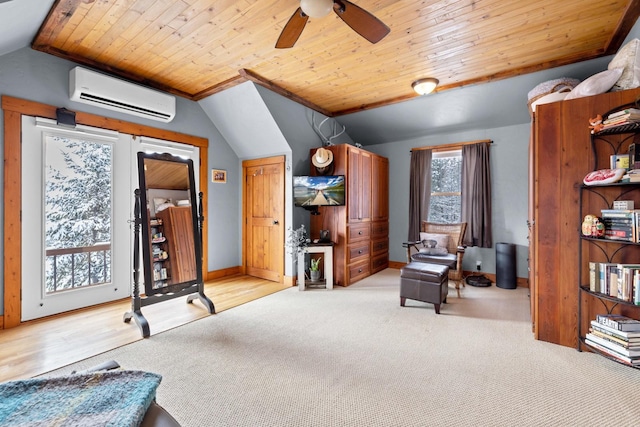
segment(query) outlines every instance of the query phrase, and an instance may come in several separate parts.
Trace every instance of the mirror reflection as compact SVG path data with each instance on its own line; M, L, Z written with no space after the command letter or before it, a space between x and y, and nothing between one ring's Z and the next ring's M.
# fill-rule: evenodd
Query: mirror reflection
M141 212L143 263L145 283L145 293L148 295L161 292L174 292L176 287L201 282L201 257L197 218L197 205L193 165L191 159L184 159L166 154L158 154L138 153L140 179L141 197Z

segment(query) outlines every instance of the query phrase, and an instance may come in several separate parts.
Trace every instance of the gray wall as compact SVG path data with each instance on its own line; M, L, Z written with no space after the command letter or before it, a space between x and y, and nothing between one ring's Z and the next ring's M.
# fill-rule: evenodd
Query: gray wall
M408 206L409 172L410 150L414 147L443 144L481 139L490 139L494 141L491 148L493 228L494 242L515 243L517 254L517 277L527 277L527 209L528 167L527 156L530 128L530 123L520 125L444 134L363 147L390 159L390 206ZM286 98L261 87L256 87L292 150L292 169L294 175L309 173L309 149L320 146L322 141L313 130L311 110ZM404 262L406 257L401 244L406 240L408 225L408 209L390 209L390 260ZM478 259L482 262L482 270L489 273L495 273L495 249L468 248L464 260L464 269L474 270ZM292 224L296 227L302 224L309 225L309 213L301 208L294 208ZM334 143L353 143L347 127L345 134L336 139ZM324 117L316 113L315 122L320 123ZM523 101L522 107L526 112L527 106Z
M322 139L314 130L314 123L317 128L326 117L313 111L306 107L260 86L256 86L260 95L269 109L276 123L283 135L287 140L292 149L291 166L292 175L306 175L310 173L310 162L309 153L312 148L322 147L323 143ZM304 224L308 228L310 224L310 213L304 209L299 207L293 207L291 226L295 229ZM334 119L328 119L320 129L324 136L329 136L335 122L340 130L342 127L336 123ZM331 141L335 144L353 143L347 131Z
M208 161L210 167L221 168L228 170L228 184L208 184L209 198L208 202L209 252L208 270L215 270L240 265L238 254L240 241L237 231L240 226L240 213L238 200L240 196L238 174L238 158L218 131L197 103L181 98L177 98L177 115L171 123L165 123L139 118L70 101L68 93L68 72L78 64L26 48L0 56L0 95L7 95L70 109L76 111L83 111L91 113L206 138L209 140ZM4 230L0 230L0 254L4 258L3 235ZM4 285L0 289L0 313L3 313ZM4 135L3 123L0 119L0 135ZM3 277L3 265L0 264L0 277ZM3 164L0 176L0 180L4 179ZM4 150L4 139L0 144Z
M410 150L415 147L420 147L484 139L491 139L493 143L490 150L492 190L492 209L493 241L516 244L517 277L527 277L527 253L528 247L526 222L527 216L528 162L527 157L530 123L499 128L436 135L404 141L367 146L369 150L389 158L390 179L389 200L390 207L401 207L409 205L409 184ZM390 209L390 261L406 262L406 253L402 245L408 234L408 209ZM477 260L482 261L482 271L495 274L495 249L471 247L466 250L462 266L466 270L475 270Z

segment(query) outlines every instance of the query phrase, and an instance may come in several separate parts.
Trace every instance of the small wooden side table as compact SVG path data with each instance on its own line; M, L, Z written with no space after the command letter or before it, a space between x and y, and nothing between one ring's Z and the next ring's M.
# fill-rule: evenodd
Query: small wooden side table
M322 253L324 258L324 281L326 289L333 289L333 243L313 243L306 247L306 253ZM298 285L299 291L304 291L306 287L305 284L305 252L301 252L298 256Z

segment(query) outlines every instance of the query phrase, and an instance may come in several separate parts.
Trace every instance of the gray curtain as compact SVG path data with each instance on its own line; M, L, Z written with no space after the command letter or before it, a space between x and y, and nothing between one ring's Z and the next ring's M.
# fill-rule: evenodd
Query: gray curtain
M467 222L467 228L463 242L467 246L475 246L487 248L492 247L491 206L491 192L489 143L479 143L478 144L466 145L462 147L461 208L461 222Z
M431 168L432 150L428 149L426 150L414 150L411 152L410 173L409 221L408 236L408 241L415 241L419 240L419 236L421 220L428 218L431 189Z

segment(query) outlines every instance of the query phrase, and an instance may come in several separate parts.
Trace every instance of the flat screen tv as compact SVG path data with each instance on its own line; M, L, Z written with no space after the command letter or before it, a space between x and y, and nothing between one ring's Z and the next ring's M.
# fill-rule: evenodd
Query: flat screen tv
M324 206L341 206L345 204L345 175L332 175L330 176L293 176L293 193L295 206L303 207Z

